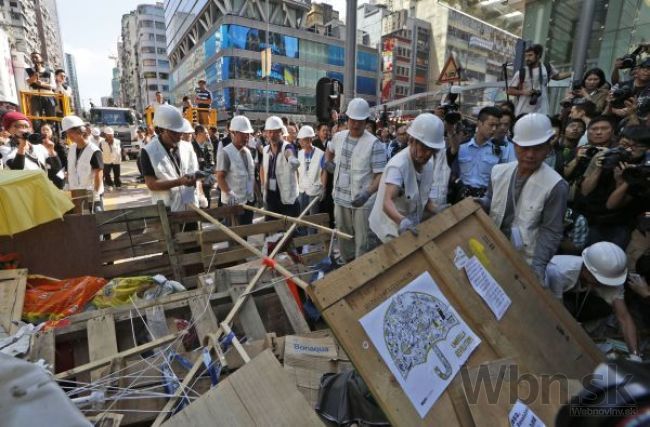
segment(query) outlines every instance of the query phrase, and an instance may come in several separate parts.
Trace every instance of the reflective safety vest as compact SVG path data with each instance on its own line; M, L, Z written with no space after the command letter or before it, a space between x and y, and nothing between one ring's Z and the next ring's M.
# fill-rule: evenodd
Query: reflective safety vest
M321 162L324 152L317 147L313 147L311 159L309 163L309 169L307 169L307 164L305 154L305 150L300 150L298 154L298 160L301 162L298 170L299 188L300 192L308 195L309 196L318 196L322 193L323 189L320 178L322 168L321 167Z
M349 182L352 200L360 193L369 187L374 177L372 166L372 151L374 142L377 138L367 131L358 139L354 145L349 165L347 172L341 166L342 162L347 162L347 159L343 159L342 151L344 143L348 137L349 131L345 130L335 134L331 142L335 156L334 161L336 165L333 184L333 197L337 198L337 188L341 177L343 173L349 173ZM375 195L372 195L363 208L370 208L373 206Z
M99 192L94 193L94 174L90 163L93 154L100 150L94 143L88 143L78 159L77 156L77 146L74 142L69 148L68 153L68 160L67 164L68 172L68 190L78 190L83 189L93 191L94 200L98 201L100 196L104 193L103 180L100 184Z
M254 182L255 176L252 155L246 146L239 150L232 143L223 148L223 155L227 155L230 161L230 168L225 175L225 179L230 189L239 197L244 198L249 202L254 201ZM221 198L222 203L227 204L230 198L228 194L222 191ZM245 155L247 159L247 165L243 162L242 155Z
M180 159L179 174L174 166L172 159L156 135L144 148L147 152L155 173L157 179L164 180L173 180L181 178L181 176L194 174L198 169L198 161L191 143L184 141L178 142L178 151ZM150 191L151 197L155 205L159 199L174 212L186 210L186 205L192 204L198 206L198 197L195 187L178 186L164 191Z
M541 167L528 178L516 203L512 227L518 227L523 243L523 252L527 262L531 265L534 254L537 237L545 205L552 190L558 182L562 180L561 176L546 164L542 163ZM505 214L509 192L513 176L517 167L517 161L505 164L501 164L494 167L491 174L492 192L492 198L490 212L490 216L498 227L501 227Z
M283 204L290 205L294 203L298 197L298 188L297 175L295 171L291 169L289 162L286 157L285 152L290 145L287 141L283 141L281 149L276 156L275 171L277 186ZM271 153L271 145L266 145L263 150L263 167L265 176L264 179L265 184L263 191L264 200L265 202L269 183L268 175L269 171L269 165Z

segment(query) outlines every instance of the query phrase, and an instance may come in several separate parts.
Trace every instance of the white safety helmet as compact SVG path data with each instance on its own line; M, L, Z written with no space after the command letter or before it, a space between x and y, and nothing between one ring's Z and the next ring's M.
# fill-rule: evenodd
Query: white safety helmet
M175 107L168 104L164 104L159 106L155 113L153 123L155 128L157 127L175 132L182 133L188 132L181 111Z
M254 131L248 118L242 115L238 115L233 118L230 123L229 130L235 132L249 133L253 133Z
M282 129L284 125L283 124L282 119L276 116L271 116L266 119L265 124L264 130L267 131L276 130L280 130Z
M551 124L550 120L546 115L538 113L529 113L520 118L514 125L514 131L513 140L518 146L527 147L539 145L548 142L555 134Z
M101 134L101 132L99 128L95 127L94 126L91 130L91 135L95 137L99 137Z
M346 114L350 119L357 120L365 120L369 117L370 113L370 108L368 103L365 99L361 98L353 98L349 103L346 110Z
M429 148L434 149L445 149L444 130L444 125L441 119L433 114L429 113L422 113L416 117L407 129L408 134L422 143Z
M104 130L104 134L107 135L114 135L114 130L110 127L105 127Z
M306 125L301 127L297 135L297 138L300 139L307 138L311 138L315 137L315 133L313 128L310 126Z
M183 129L179 132L186 133L195 133L194 127L192 125L187 119L183 118Z
M62 125L62 131L67 131L70 129L78 127L85 126L85 124L83 120L77 116L73 115L63 117L61 125Z
M282 125L281 129L282 131L282 136L285 137L289 136L288 130L286 126Z
M598 242L584 249L582 253L583 261L586 267L601 284L609 286L620 286L625 283L627 276L627 258L625 253L620 247L613 243L609 242Z

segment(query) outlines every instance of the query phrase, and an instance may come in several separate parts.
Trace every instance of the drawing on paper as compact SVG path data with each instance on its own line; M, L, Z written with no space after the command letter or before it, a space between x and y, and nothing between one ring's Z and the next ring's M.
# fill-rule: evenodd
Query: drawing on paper
M409 373L415 366L425 364L429 355L432 350L439 362L441 367L436 366L434 370L440 379L448 379L452 372L452 368L448 360L437 346L438 342L445 340L451 328L459 324L457 319L446 304L429 294L420 292L405 292L394 298L384 316L384 336L387 348L393 361L404 379L407 379Z

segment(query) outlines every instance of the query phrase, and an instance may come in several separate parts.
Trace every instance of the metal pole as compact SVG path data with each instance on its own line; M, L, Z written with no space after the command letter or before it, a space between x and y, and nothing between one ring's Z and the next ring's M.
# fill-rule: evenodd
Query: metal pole
M582 6L581 14L579 19L575 41L573 48L574 55L573 62L574 79L581 79L584 72L587 56L587 52L591 35L592 24L594 19L596 0L584 0Z
M265 106L266 116L270 115L269 114L269 80L271 72L271 61L267 65L268 69L265 78L266 82L265 99ZM266 0L266 19L267 23L266 36L266 49L270 48L270 13L269 0ZM265 54L265 56L265 62L267 59Z
M345 58L344 71L344 101L346 105L356 94L356 53L357 7L357 0L348 0L347 2L346 15L347 13L346 22Z

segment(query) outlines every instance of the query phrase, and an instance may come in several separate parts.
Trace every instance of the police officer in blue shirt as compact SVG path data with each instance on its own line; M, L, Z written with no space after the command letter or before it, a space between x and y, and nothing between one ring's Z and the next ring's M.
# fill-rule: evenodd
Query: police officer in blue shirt
M502 113L498 107L484 107L479 113L475 136L468 142L460 146L456 160L459 172L459 179L462 186L459 193L460 199L467 197L482 197L486 192L490 179L492 168L497 164L502 162L502 147L492 141L499 125Z
M508 163L517 160L515 155L514 144L511 139L512 131L512 127L514 124L514 115L511 111L502 111L502 116L499 120L499 124L493 138L493 142L500 146L501 150L501 156L500 163Z

